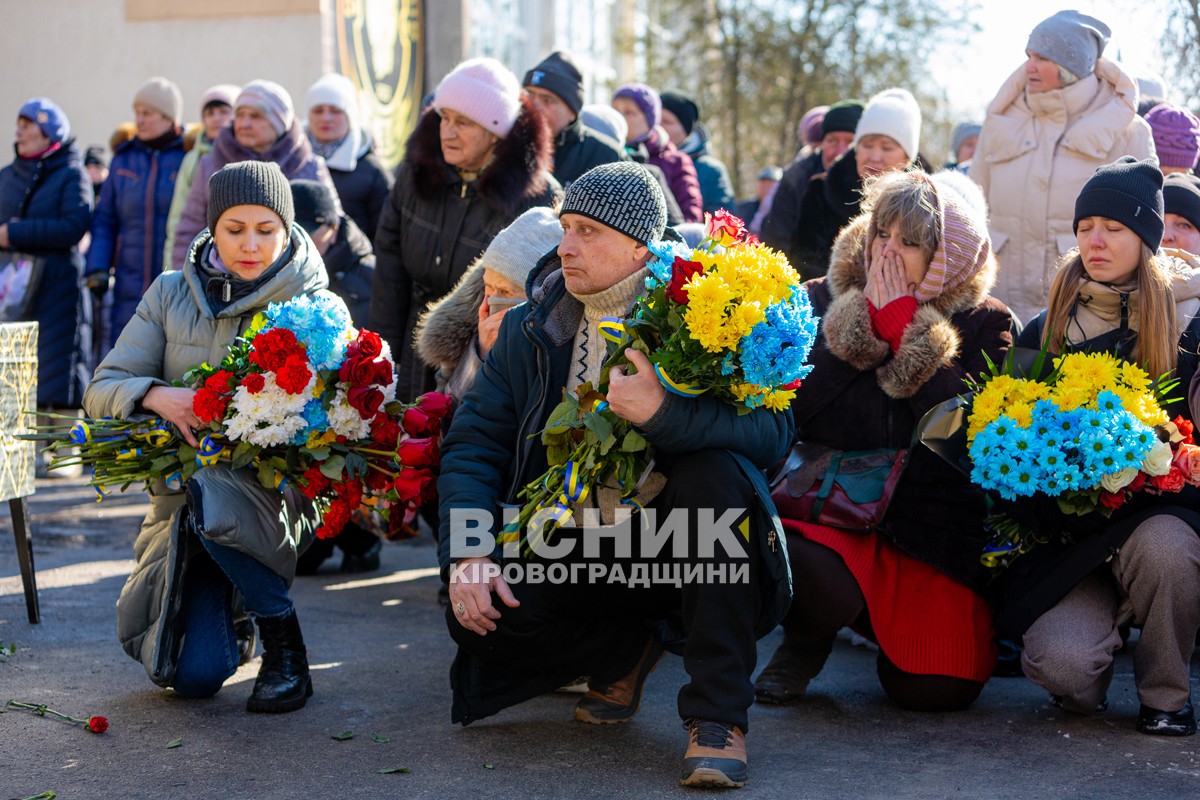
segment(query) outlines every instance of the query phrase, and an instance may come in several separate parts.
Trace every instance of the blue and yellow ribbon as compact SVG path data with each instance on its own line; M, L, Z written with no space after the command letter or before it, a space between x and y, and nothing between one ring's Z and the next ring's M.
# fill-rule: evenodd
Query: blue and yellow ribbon
M122 450L117 453L115 457L117 461L128 460L133 460L141 458L143 454L141 447L134 447L134 448Z
M174 491L180 491L183 487L183 477L181 472L177 470L171 473L164 478L164 481L167 489Z
M224 445L220 444L213 440L212 435L206 435L201 441L200 445L195 458L197 466L203 467L215 465L219 460L224 450Z
M560 497L558 505L563 505L571 503L582 503L589 493L589 487L586 482L587 475L580 468L578 462L568 462L565 467L564 474L564 492Z
M74 424L70 430L69 434L69 438L72 443L79 444L83 444L91 441L91 433L90 428L85 422L79 421Z
M615 344L619 346L631 342L633 337L626 330L625 325L622 319L614 317L603 317L598 325L598 329L601 336L607 341Z
M654 367L655 373L666 390L674 394L685 397L696 397L706 392L708 389L697 384L683 384L675 382L659 365L655 364Z
M166 446L171 441L171 434L161 422L152 428L138 432L134 437L156 447Z

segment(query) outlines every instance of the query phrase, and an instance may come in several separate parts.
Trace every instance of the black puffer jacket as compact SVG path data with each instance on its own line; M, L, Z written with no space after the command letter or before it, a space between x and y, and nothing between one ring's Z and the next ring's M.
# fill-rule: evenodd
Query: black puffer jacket
M77 245L89 228L92 214L92 190L78 146L73 139L40 160L18 158L0 171L0 222L6 223L11 250L44 258L42 272L33 304L27 319L39 322L37 404L41 406L79 407L83 389L90 375L90 301L81 293L80 278L84 264Z
M353 220L361 231L372 242L376 232L382 209L386 202L393 183L392 175L372 149L368 149L359 156L352 171L338 169L332 161L326 163L345 214Z
M343 300L350 312L353 324L359 328L367 327L371 291L375 268L375 256L367 236L351 218L343 215L335 241L322 256L330 281L329 288Z
M564 188L588 170L603 164L630 160L623 146L614 140L583 125L577 118L573 123L565 127L555 138L553 175Z
M816 175L810 181L801 199L789 243L790 249L785 251L791 263L806 280L825 275L829 265L831 250L840 230L859 213L862 182L858 175L855 152L852 147L836 161L824 175Z
M434 110L425 113L408 142L405 158L396 172L396 182L384 207L376 237L376 267L370 307L369 325L389 342L398 370L397 398L408 401L435 387L433 372L422 363L413 349L413 329L426 305L447 293L498 232L531 206L551 206L561 188L549 171L551 152L549 129L539 111L526 100L513 130L497 145L492 163L472 182L465 182L443 158L439 138L440 117Z

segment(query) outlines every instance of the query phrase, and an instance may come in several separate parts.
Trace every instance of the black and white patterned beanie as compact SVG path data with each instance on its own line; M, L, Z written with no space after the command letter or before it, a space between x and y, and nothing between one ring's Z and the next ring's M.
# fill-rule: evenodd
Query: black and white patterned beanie
M587 217L616 230L643 244L662 239L667 221L666 203L660 185L642 165L631 162L614 162L598 166L588 171L571 183L560 211L560 216L564 214L577 214Z

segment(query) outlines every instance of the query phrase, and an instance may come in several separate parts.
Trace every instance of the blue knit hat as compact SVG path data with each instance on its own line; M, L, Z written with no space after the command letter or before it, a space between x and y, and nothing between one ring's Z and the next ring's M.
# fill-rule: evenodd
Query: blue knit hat
M18 118L24 118L36 124L52 143L62 143L70 137L70 124L66 115L58 105L48 98L44 97L35 97L25 102L21 107L18 114Z
M1077 235L1079 220L1093 216L1104 217L1119 222L1137 234L1151 250L1158 251L1165 228L1164 217L1163 176L1154 160L1148 159L1140 161L1132 156L1124 156L1112 163L1099 167L1084 186L1075 203L1073 230Z

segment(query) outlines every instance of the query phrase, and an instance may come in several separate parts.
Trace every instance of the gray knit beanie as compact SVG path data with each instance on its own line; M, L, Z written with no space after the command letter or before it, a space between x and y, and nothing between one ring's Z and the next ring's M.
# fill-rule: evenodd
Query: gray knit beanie
M290 230L294 221L294 208L291 190L288 182L276 162L244 161L227 165L213 175L209 182L209 198L207 214L208 227L212 231L223 213L230 208L240 205L256 205L266 207L280 216L286 230Z
M1031 33L1027 43L1026 49L1052 61L1080 79L1093 73L1097 60L1102 54L1111 36L1111 29L1100 20L1074 10L1062 10L1037 25Z
M594 167L571 183L559 214L577 214L590 218L622 233L642 244L662 239L667 220L666 202L659 184L642 165L631 162L613 162Z
M556 213L548 207L535 207L525 212L495 236L478 261L485 269L492 270L522 289L525 285L528 274L542 257L558 246L562 237L562 229Z

